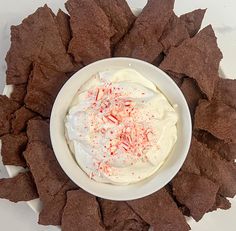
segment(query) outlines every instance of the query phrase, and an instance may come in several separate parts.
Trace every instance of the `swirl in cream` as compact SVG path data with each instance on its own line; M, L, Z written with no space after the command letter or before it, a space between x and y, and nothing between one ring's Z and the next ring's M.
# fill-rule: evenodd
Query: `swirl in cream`
M66 132L66 136L71 149L80 168L96 181L101 182L122 185L134 183L142 180L150 176L157 171L166 159L171 151L177 139L177 114L166 98L157 88L152 82L148 80L135 70L129 68L124 69L100 72L89 79L78 91L73 101L65 120Z

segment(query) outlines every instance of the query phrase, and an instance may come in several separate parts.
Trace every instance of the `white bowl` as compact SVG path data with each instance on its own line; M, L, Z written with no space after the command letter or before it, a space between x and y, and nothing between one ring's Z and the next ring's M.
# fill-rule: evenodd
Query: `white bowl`
M68 80L62 88L57 97L52 110L50 125L50 132L52 144L55 154L59 163L67 175L80 187L86 191L96 196L112 200L131 200L143 197L153 193L166 185L177 173L184 162L188 152L190 144L192 130L190 113L185 99L181 91L172 79L162 71L156 67L146 62L135 59L127 58L109 58L91 64L78 71ZM135 69L148 79L152 81L166 96L172 105L177 104L177 111L179 118L177 125L178 137L177 141L169 156L166 161L156 173L147 179L131 185L122 186L100 183L96 182L88 177L80 168L75 161L70 151L66 141L64 120L74 96L80 87L94 74L100 71L116 68L126 68L128 67Z

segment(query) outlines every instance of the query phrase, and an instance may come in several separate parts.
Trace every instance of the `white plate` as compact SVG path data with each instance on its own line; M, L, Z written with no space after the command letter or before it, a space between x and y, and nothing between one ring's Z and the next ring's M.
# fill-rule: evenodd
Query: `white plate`
M221 64L223 71L227 77L232 78L236 73L236 66L234 63L236 59L236 22L234 9L236 9L236 2L232 0L217 1L213 0L200 0L196 1L184 0L176 0L176 12L179 14L198 8L208 8L208 10L203 25L210 23L212 23L217 35L219 45L224 54L224 58ZM10 30L9 31L10 25L19 24L23 18L32 13L38 7L46 3L55 11L60 7L60 8L64 9L64 0L51 1L49 0L37 0L39 1L26 0L18 1L16 0L0 1L0 22L1 20L0 29L0 52L1 56L0 63L0 92L4 87L6 66L4 60L7 51L10 45L10 36L9 38ZM223 231L221 230L234 231L236 228L236 221L235 217L236 211L236 198L231 200L232 208L226 211L220 210L206 214L202 220L197 223L192 219L188 219L193 231ZM132 8L141 7L145 4L146 0L128 0ZM28 203L34 211L39 211L40 207L39 200L35 200ZM19 170L19 168L7 166L7 169L10 176L15 175ZM21 222L25 223L24 230L32 230L27 228L32 221L25 220ZM5 92L9 95L10 88L6 87ZM12 222L18 218L16 217L11 217ZM49 231L53 229L49 227L45 230ZM4 217L8 215L4 213Z

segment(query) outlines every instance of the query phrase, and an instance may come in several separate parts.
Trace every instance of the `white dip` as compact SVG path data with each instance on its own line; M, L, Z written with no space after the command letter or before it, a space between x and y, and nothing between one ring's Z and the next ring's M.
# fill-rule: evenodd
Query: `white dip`
M140 181L150 176L157 171L166 159L171 151L177 139L177 130L176 125L178 117L176 112L163 94L159 91L155 85L133 69L122 69L118 70L100 72L89 79L78 91L73 101L65 120L66 132L67 140L78 164L83 171L96 181L101 182L122 185L129 184Z

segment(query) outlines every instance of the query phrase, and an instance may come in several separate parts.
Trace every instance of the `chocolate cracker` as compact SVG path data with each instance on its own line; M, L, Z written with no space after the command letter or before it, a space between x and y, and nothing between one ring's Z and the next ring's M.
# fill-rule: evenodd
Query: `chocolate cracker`
M197 139L201 142L206 144L208 148L209 148L216 151L221 157L229 161L234 161L236 158L236 144L234 143L228 143L222 140L218 139L206 131L201 130L199 131L194 131L194 134Z
M47 225L61 225L61 218L63 207L63 194L65 195L68 190L74 189L74 185L70 183L70 180L63 171L57 161L52 149L45 144L37 141L35 141L28 144L26 151L24 152L24 156L31 171L35 181L41 201L42 200L43 205L43 209L39 216L39 220L40 224ZM73 186L73 187L67 187L68 184Z
M63 171L57 161L55 155L52 150L45 144L38 141L34 141L29 143L25 152L24 151L24 156L31 171L34 178L39 195L44 207L47 208L52 208L52 210L48 211L43 208L42 212L50 215L46 216L40 213L40 218L39 223L45 225L61 225L61 217L62 211L58 208L62 209L64 207L58 205L58 197L70 190L70 187L65 187L70 181L70 180ZM71 188L71 189L75 188L73 183Z
M111 28L113 32L113 36L111 38L111 46L114 47L114 46L128 31L132 25L136 17L133 14L129 6L125 0L95 0L95 1L102 9L105 13L109 19L112 28Z
M215 34L211 26L207 26L207 27L200 31L195 37L185 40L180 46L171 48L168 54L159 67L165 71L173 71L171 72L182 74L191 78L195 79L202 92L206 94L210 100L213 96L214 90L218 80L218 76L219 64L223 56L217 45Z
M57 14L56 17L57 22L60 34L63 44L67 51L68 46L72 36L71 34L70 23L70 17L60 9L59 9Z
M67 194L67 202L65 207L64 210L62 218L62 231L77 231L79 226L79 230L86 230L101 231L106 229L101 226L101 215L100 215L98 202L96 200L95 196L91 195L84 191L80 190L75 190L77 191L69 191Z
M72 31L72 39L70 42L68 52L73 55L74 58L77 63L83 62L84 64L88 64L101 59L107 58L111 56L110 43L110 39L112 35L111 29L108 17L107 17L102 9L92 0L68 0L65 4L66 8L70 15L70 24Z
M66 192L70 190L74 190L78 189L78 185L77 187L72 181L68 181L56 195L52 199L45 201L44 202L43 207L39 215L39 224L44 225L57 225L61 224L61 220L64 208L66 204L67 197L66 196Z
M166 25L169 21L173 14L174 0L149 0L147 4L143 10L134 23L131 29L118 44L113 55L121 57L130 57L140 59L148 62L153 63L163 50L162 44L158 41L161 37Z
M187 223L184 217L167 191L163 188L157 192L150 195L141 199L130 201L127 202L136 213L146 222L152 226L154 230L163 231L171 230L180 231L191 230Z
M38 8L36 12L24 19L20 25L11 27L11 45L10 49L7 54L6 58L7 66L7 84L19 84L26 83L28 79L32 67L32 63L36 62L46 66L60 72L67 72L72 71L74 67L71 61L70 56L66 53L66 49L62 41L59 29L54 13L46 6Z
M26 94L26 90L27 86L26 84L21 84L19 85L15 85L13 86L13 90L10 96L10 100L11 99L17 102L22 105L24 104L24 98Z
M177 176L172 180L173 186L173 193L178 201L189 209L191 216L198 222L203 216L203 215L211 209L214 204L216 200L216 196L219 186L210 180L202 176L184 172L179 172Z
M0 136L1 136L10 132L11 128L11 123L12 115L19 107L20 109L20 104L10 99L6 96L2 95L0 95Z
M212 101L210 102L206 100L201 100L197 108L196 107L195 119L195 123L194 125L195 129L199 129L204 130L210 133L217 138L223 140L230 142L236 143L236 129L232 129L236 127L236 110L219 101Z
M26 163L23 156L23 151L25 150L27 143L28 140L26 135L25 133L21 133L17 135L11 134L9 134L2 136L1 141L2 139L2 146L1 150L2 160L5 165L10 165L26 167Z
M34 118L28 121L27 130L28 142L30 143L35 141L39 141L46 144L50 147L51 147L51 141L50 136L49 123L46 121L38 118Z
M25 173L20 173L16 176L12 178L0 179L0 198L3 198L11 201L17 203L15 202L24 201L29 201L38 198L38 194L33 180L32 176L30 172L23 172Z
M214 150L208 149L206 145L197 141L195 137L193 137L189 152L187 158L182 167L182 171L195 174L197 175L201 175L206 177L215 183L219 185L219 194L225 197L234 197L236 194L236 167L233 162L229 162L221 158Z
M14 113L14 116L12 120L12 131L14 134L18 134L23 131L26 127L28 120L29 120L37 115L35 113L28 109L23 106Z
M57 95L61 88L68 79L67 75L64 73L53 70L41 65L37 64L35 64L33 68L32 74L29 80L26 97L25 97L24 101L26 105L26 107L32 110L33 111L38 113L44 117L50 117L52 107Z
M180 88L182 91L188 104L192 118L194 118L194 116L195 110L199 100L200 99L203 97L199 88L194 80L189 78L185 78L182 83Z
M128 206L126 202L115 201L100 199L99 202L104 224L106 228L106 229L116 231L132 230L143 231L148 231L149 229L149 225L145 222L138 216L136 215L132 209Z
M184 40L189 38L189 35L184 22L179 19L175 14L173 14L162 35L160 39L160 41L162 45L164 48L164 52L168 54L168 50L172 47L179 46Z
M215 203L211 209L210 208L209 212L219 209L218 208L223 210L227 210L231 208L231 204L229 200L227 198L220 196L222 195L217 194Z
M38 141L34 141L29 143L25 152L24 151L24 156L35 180L36 185L38 189L39 194L42 201L51 199L51 197L55 196L66 183L68 182L69 178L65 174L58 163L54 154L51 148L50 148L45 144Z
M191 12L184 14L180 16L180 20L182 20L184 22L187 29L190 37L192 37L197 34L198 31L200 30L202 22L203 19L206 11L206 9L198 9Z
M236 79L232 80L233 79L222 79L220 78L217 85L216 86L214 93L214 99L223 102L229 106L230 106L236 109Z

